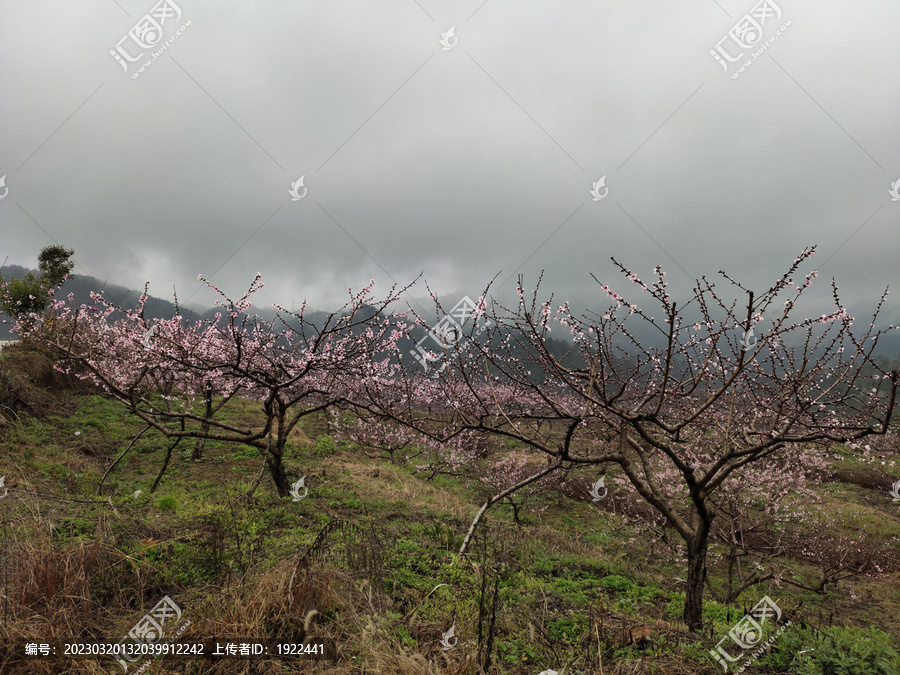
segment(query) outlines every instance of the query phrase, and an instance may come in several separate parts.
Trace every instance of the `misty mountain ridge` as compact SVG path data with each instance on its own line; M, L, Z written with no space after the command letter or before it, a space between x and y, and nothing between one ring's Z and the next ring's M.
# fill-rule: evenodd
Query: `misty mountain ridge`
M56 293L57 299L67 299L69 294L73 294L76 305L92 305L91 292L101 292L106 300L123 309L135 309L138 305L142 291L107 282L101 282L98 278L88 275L72 274ZM568 333L559 331L557 326L553 326L554 330L547 338L547 345L551 352L569 367L581 367L580 360L571 352L564 358L571 349L571 339ZM176 304L172 301L148 295L144 311L145 319L149 322L155 319L169 319L176 313ZM880 338L875 355L889 362L900 356L900 331L890 331ZM633 324L629 321L629 332L646 346L654 344L661 337L657 330L648 324L637 321ZM180 314L191 324L199 320L212 320L223 308L214 306L201 311L180 307ZM30 269L17 265L6 265L0 271L5 279L25 277L29 272L39 275L38 270ZM10 331L13 321L0 311L0 340L12 340L18 337ZM253 306L251 316L256 315L266 322L276 319L278 311L272 307ZM330 312L320 310L306 310L305 319L320 328ZM414 328L412 334L413 340L402 340L401 347L404 354L426 335L425 328ZM458 297L440 301L444 313L449 313L457 303ZM435 315L430 311L424 312L417 308L418 314L429 324L435 323ZM376 308L368 305L360 317L370 317ZM403 308L398 304L391 306L391 311L401 312ZM291 326L297 326L297 320L287 317ZM424 345L434 351L436 345ZM225 325L222 317L220 324Z
M90 306L94 305L90 293L101 293L108 302L124 309L137 309L143 291L131 289L124 286L101 281L91 275L71 274L61 288L55 291L56 300L67 300L71 292L77 306L84 304ZM169 319L176 313L176 304L172 301L159 298L148 294L144 309L145 319L149 322L155 319ZM200 312L180 306L179 312L190 323L200 320L213 320L218 312L222 311L221 307L211 307ZM11 278L23 278L30 272L39 275L38 270L29 269L18 265L7 265L0 271L7 280ZM0 340L16 339L16 335L11 332L12 320L0 310ZM273 308L265 308L253 306L254 313L267 322L276 318L277 311ZM309 320L318 324L329 314L323 311L306 311Z

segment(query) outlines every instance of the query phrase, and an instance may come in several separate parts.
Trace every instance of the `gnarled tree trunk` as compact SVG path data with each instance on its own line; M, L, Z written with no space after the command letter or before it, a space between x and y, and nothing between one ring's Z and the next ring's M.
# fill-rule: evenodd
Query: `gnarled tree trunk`
M693 536L685 540L687 547L688 568L687 573L687 585L683 619L686 625L693 631L698 631L702 630L703 591L707 576L707 559L709 536L712 520L712 515L701 502L694 515L695 526Z

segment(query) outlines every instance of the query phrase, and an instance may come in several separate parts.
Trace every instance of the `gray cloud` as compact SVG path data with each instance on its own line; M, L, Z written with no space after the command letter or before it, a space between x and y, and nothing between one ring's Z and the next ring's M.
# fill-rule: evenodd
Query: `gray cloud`
M546 290L578 307L604 304L590 273L630 293L608 258L612 255L648 280L653 266L663 264L674 296L687 296L692 278L722 270L762 292L807 244L820 245L808 269L821 268L820 281L802 313L821 314L830 298L827 280L836 276L848 308L870 308L884 287L898 281L899 206L887 192L900 175L900 90L892 77L900 56L900 5L882 0L848 6L777 2L790 25L737 80L725 73L708 52L755 3L738 1L684 3L509 2L253 3L177 2L189 26L137 80L128 76L108 52L154 4L140 0L73 4L35 1L0 4L0 169L11 192L0 204L1 254L17 264L33 264L40 248L56 241L75 248L79 271L137 288L150 281L152 294L168 298L174 283L182 300L208 305L214 299L195 280L201 272L237 297L259 270L267 284L258 301L332 306L374 277L381 292L422 272L439 295L476 295L498 271L497 296L509 302L517 270L531 287L543 268ZM604 174L610 193L601 201L591 201L590 185ZM303 174L308 194L294 203L287 190ZM453 24L459 42L443 51L438 39ZM897 303L890 300L885 317L900 323ZM764 24L764 40L774 33L775 23ZM164 39L175 31L174 21L164 24ZM410 298L427 295L421 283Z

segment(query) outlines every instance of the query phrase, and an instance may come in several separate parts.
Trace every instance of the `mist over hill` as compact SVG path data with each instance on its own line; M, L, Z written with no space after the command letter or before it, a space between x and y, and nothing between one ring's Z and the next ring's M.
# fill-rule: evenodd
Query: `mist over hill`
M104 297L113 304L126 309L136 308L143 292L87 275L71 275L55 295L61 300L71 293L76 304L92 305L91 292L102 292ZM170 300L148 295L144 315L148 321L171 318L177 311L190 323L200 320L212 320L221 308L213 306L200 311L176 306L174 298ZM557 332L547 338L547 347L566 367L577 368L584 367L583 361L577 353L571 350L572 343L567 333L559 333L559 326L552 326ZM890 331L880 338L874 354L878 361L890 368L900 368L900 331ZM638 342L648 348L664 346L664 335L643 320L628 321L628 329ZM0 270L6 279L25 277L30 271L38 275L38 270L16 265L6 265ZM414 351L416 344L427 334L423 328L416 328L412 333L413 339L400 341L401 353L408 354ZM0 340L14 340L18 337L11 332L12 320L0 311ZM330 312L318 309L305 311L305 318L317 327L321 327ZM257 315L264 321L273 321L279 314L273 307L254 307L251 316ZM861 333L864 328L863 319L870 311L872 307L860 308L862 313L857 319L855 330ZM456 298L442 301L444 311L449 312L456 302ZM685 312L685 322L690 323L701 319L690 311ZM436 317L419 311L420 315L431 325ZM281 316L290 326L296 326L298 322L290 316ZM513 355L525 356L523 350L513 348ZM426 349L435 350L435 344L423 344ZM401 312L402 306L392 306L392 311ZM803 316L802 308L798 308L797 317ZM220 324L224 326L224 319L220 319Z
M108 301L124 309L136 308L143 292L116 284L102 281L93 276L83 275L70 275L62 288L56 291L56 299L67 299L71 292L76 305L85 304L89 306L94 304L91 298L91 292L101 292ZM149 294L145 306L144 315L147 320L171 318L177 311L175 301L159 298ZM211 307L200 312L182 307L178 311L190 322L213 319L220 308ZM30 269L17 265L7 265L1 271L6 279L24 277L30 272L38 275L38 270ZM16 339L16 335L11 332L12 320L0 310L0 340ZM276 317L276 311L272 308L254 307L254 313L269 322ZM313 322L321 321L328 315L325 311L308 311L307 316Z
M67 299L70 293L76 305L96 306L91 297L91 293L101 292L109 302L124 309L136 308L143 292L86 275L70 275L66 282L55 294L58 299ZM148 295L144 311L145 318L149 323L156 319L170 319L178 310L189 324L198 321L213 320L221 308L213 306L201 311L176 306L174 301ZM549 351L568 367L582 367L583 363L579 356L571 350L571 341L548 336L546 343ZM416 351L416 345L428 334L424 328L413 328L412 338L401 339L398 344L401 354L412 356ZM0 311L0 340L14 340L18 337L11 330L14 321ZM308 310L304 313L305 319L320 330L331 312L321 310ZM274 321L280 314L275 308L253 306L251 316L257 316L264 321ZM5 278L22 278L30 272L39 272L17 265L6 265L2 271ZM376 307L369 305L363 307L359 316L362 320L371 317L376 311ZM292 327L297 328L300 321L289 315L281 314L281 319ZM435 343L424 341L423 348L432 351L441 351ZM517 358L525 357L524 350L513 347L512 354ZM409 368L419 367L414 359L403 357ZM449 311L454 301L443 302L444 311ZM392 306L391 311L402 312L403 306ZM219 326L225 326L225 318L219 318ZM391 356L391 362L397 363L396 356ZM357 327L352 330L358 333L363 328ZM433 317L422 317L430 323ZM110 318L114 321L117 317L115 313ZM540 377L536 370L533 376Z

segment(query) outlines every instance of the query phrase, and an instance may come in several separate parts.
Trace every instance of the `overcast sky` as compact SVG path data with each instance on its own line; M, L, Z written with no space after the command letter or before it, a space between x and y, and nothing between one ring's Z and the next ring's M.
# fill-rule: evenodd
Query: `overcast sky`
M894 0L821 3L810 0L654 2L483 0L174 1L120 0L0 0L0 196L0 260L34 267L40 248L57 242L74 248L77 272L139 289L148 280L151 294L209 306L215 298L196 281L202 272L237 298L259 271L267 287L256 302L331 308L374 277L377 296L421 273L441 297L476 296L497 273L494 296L508 300L520 272L530 288L544 269L544 289L578 307L607 305L590 273L619 290L632 291L608 259L613 255L646 280L657 263L667 271L673 298L686 297L694 278L724 270L756 291L764 291L808 244L820 247L803 271L820 270L818 287L802 314L821 314L834 275L848 307L870 310L884 286L893 286L884 318L900 324L900 203L889 192L900 176L900 3ZM421 281L409 301L428 296Z

